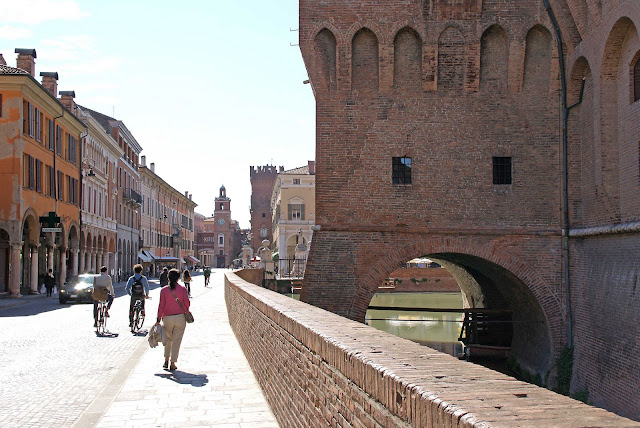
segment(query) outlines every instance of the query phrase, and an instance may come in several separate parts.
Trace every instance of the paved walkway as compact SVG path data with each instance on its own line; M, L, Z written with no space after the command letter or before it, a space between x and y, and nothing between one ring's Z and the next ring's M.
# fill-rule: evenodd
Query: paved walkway
M74 427L181 427L196 426L201 427L270 428L279 426L271 412L229 325L224 296L224 270L215 270L209 288L204 288L203 276L196 276L192 285L192 309L196 322L187 326L175 372L162 370L163 346L151 349L145 337L109 383L80 417ZM145 323L145 328L150 328L154 321L158 302L158 290L154 290L147 312L151 315Z

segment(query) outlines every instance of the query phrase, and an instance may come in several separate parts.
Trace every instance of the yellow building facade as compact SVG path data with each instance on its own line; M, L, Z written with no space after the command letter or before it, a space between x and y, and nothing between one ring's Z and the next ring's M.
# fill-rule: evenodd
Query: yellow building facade
M273 242L271 246L274 252L278 254L278 276L302 276L313 233L315 206L315 161L309 161L308 165L278 173L274 186L271 199L272 225Z

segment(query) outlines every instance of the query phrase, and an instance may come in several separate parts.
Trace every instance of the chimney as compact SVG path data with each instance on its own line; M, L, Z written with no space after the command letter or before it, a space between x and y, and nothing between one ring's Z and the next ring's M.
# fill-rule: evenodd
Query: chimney
M310 176L311 175L315 175L315 161L308 161L308 167Z
M188 196L189 200L192 200L192 194L189 194Z
M56 98L58 97L57 84L59 78L57 72L41 72L40 75L42 78L42 86Z
M16 48L14 52L18 54L17 61L17 67L26 71L34 77L35 77L35 67L36 49L26 49Z
M0 65L4 65L6 66L7 64L2 54L0 54Z
M185 191L185 197L188 198L188 191Z
M150 163L150 168L151 172L155 173L155 163Z
M63 105L66 108L70 111L73 111L74 104L75 92L73 91L60 91L59 93L61 97L60 101Z
M142 155L140 159L141 159L141 165L142 167L146 167L146 156L144 155Z

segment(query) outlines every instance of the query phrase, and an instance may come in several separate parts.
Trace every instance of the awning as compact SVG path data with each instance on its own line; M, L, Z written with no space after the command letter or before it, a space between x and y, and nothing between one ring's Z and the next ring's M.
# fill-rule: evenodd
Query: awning
M141 250L138 254L138 258L143 262L148 263L150 263L154 260L151 258L142 251Z
M180 258L182 259L179 260L181 264L185 264L186 263L184 259Z
M156 257L155 260L156 263L169 262L174 263L172 262L177 262L179 259L175 257L171 256L164 256L162 257Z
M145 250L141 250L142 252L153 260L156 258L155 254L153 252Z
M196 263L200 263L200 260L192 256L188 255L187 255L184 257L187 262Z

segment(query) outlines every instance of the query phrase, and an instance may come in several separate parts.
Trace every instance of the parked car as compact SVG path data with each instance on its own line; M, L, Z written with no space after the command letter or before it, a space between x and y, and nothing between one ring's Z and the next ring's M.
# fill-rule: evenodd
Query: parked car
M61 287L59 291L59 301L62 305L70 300L74 300L81 303L83 301L91 303L93 302L92 294L94 279L100 275L94 274L82 274L72 278Z

